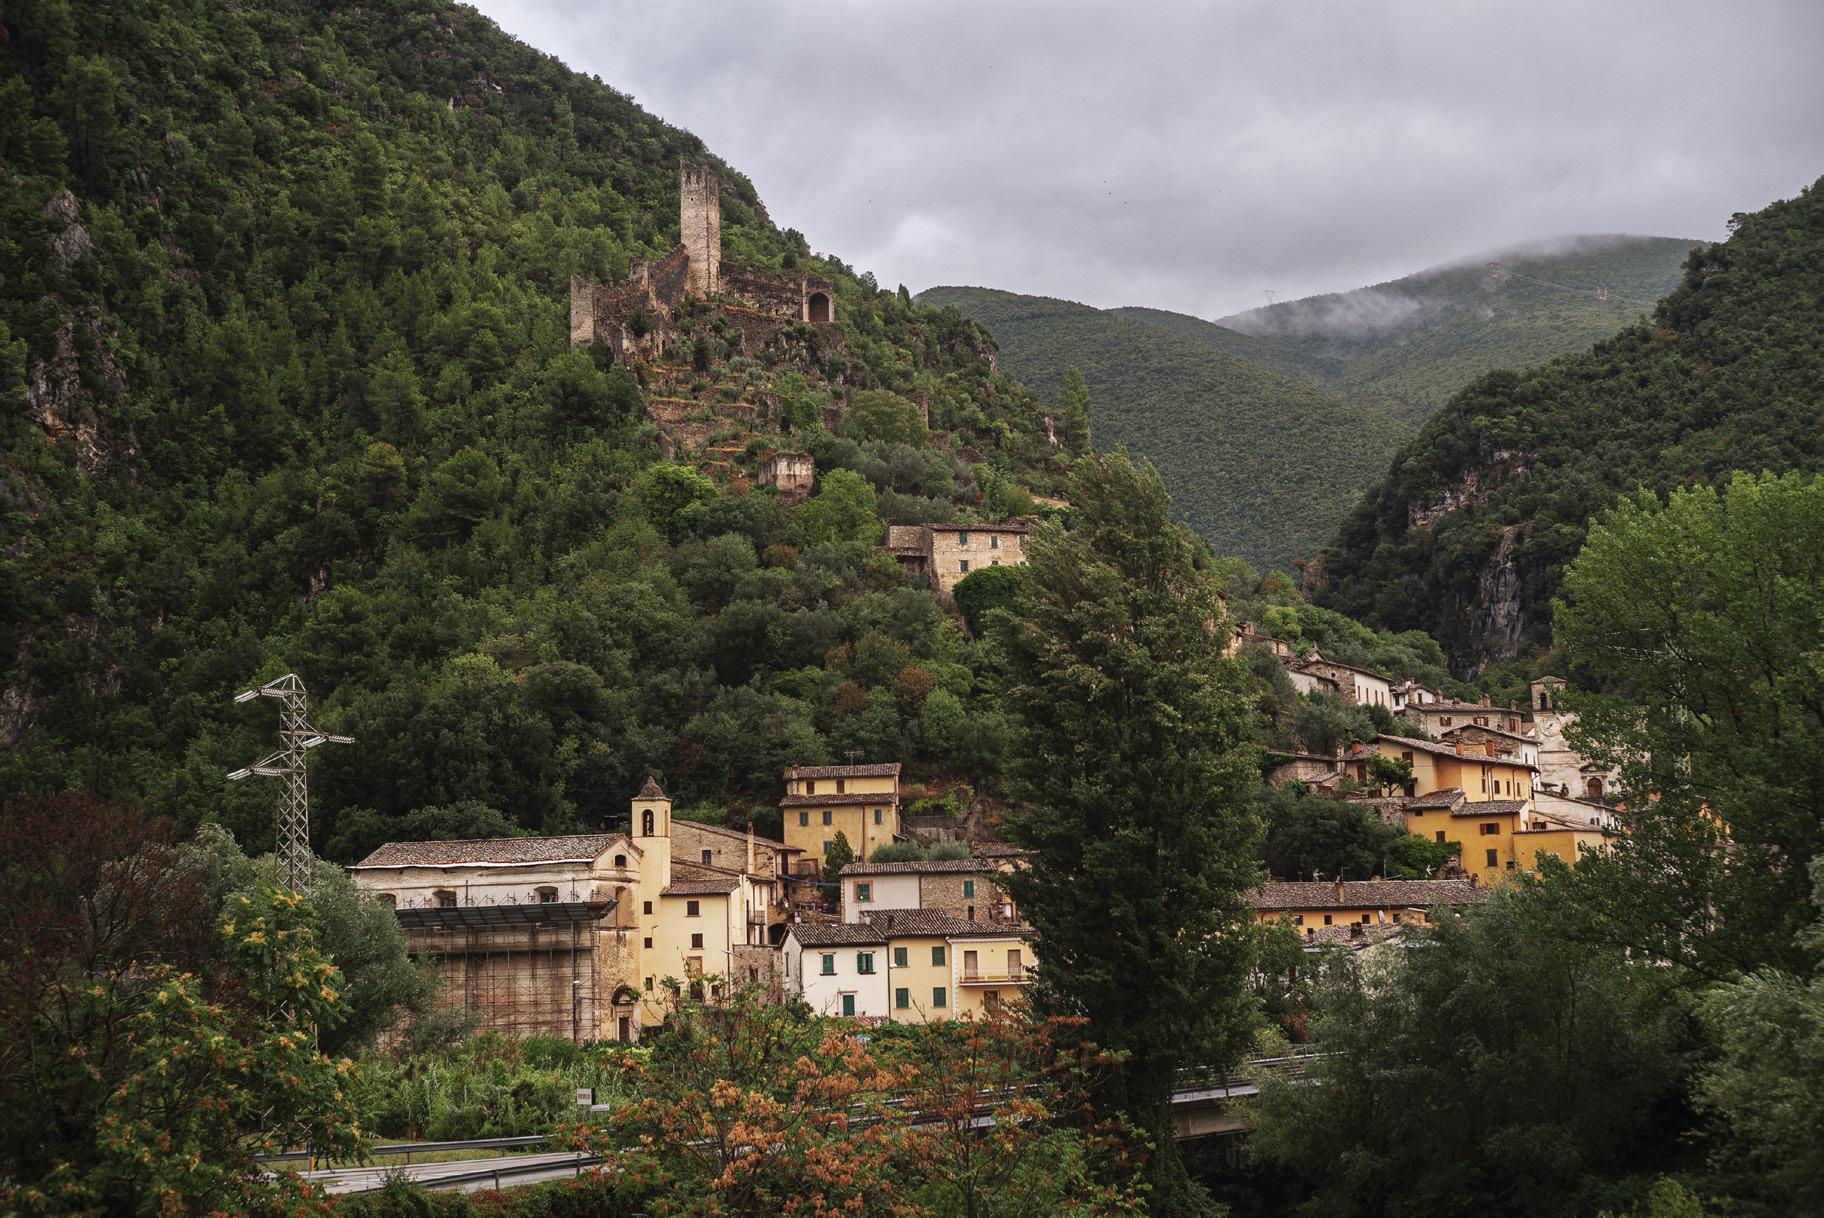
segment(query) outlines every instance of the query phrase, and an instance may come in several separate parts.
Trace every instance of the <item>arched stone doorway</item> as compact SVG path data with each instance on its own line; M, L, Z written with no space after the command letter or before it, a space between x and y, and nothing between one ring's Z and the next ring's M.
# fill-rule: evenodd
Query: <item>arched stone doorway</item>
M827 323L831 321L831 304L829 294L819 291L810 294L807 301L807 320L812 323Z

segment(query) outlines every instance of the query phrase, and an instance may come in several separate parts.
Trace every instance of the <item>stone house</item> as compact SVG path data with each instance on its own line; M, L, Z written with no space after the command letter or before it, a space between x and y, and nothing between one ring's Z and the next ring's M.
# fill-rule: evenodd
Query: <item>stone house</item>
M972 571L994 566L1020 566L1027 562L1026 545L1031 530L1028 524L1012 522L995 525L932 524L888 527L887 547L905 571L926 577L940 598L949 598L958 582Z
M793 863L800 875L820 873L827 850L839 831L844 834L856 858L866 860L876 848L900 839L899 763L832 766L794 766L784 770L785 794L780 801L786 846L794 852Z
M1346 702L1358 705L1392 707L1392 683L1385 677L1367 670L1327 659L1315 650L1305 658L1289 657L1285 660L1288 674L1301 692L1309 693L1321 689L1325 692L1334 692ZM1311 683L1311 689L1301 683L1301 676Z
M1562 678L1544 677L1531 683L1529 701L1533 716L1533 730L1538 743L1541 785L1562 796L1591 801L1609 800L1619 794L1619 772L1582 758L1568 743L1567 734L1576 722L1576 714L1563 708L1561 701L1565 683Z
M757 469L757 486L773 487L778 493L780 499L789 503L798 503L810 496L814 480L814 460L810 454L791 451L776 451L765 458Z
M661 1019L671 1002L668 979L686 987L718 987L730 979L773 987L779 982L779 954L768 929L783 919L780 871L790 853L782 844L758 841L721 849L722 865L701 863L704 839L726 840L729 831L686 823L682 848L697 854L675 859L670 800L650 778L632 802L632 832L554 837L386 843L350 869L357 887L394 908L413 958L436 962L439 1003L479 1016L483 1025L503 1032L636 1041L642 1027Z
M1521 734L1526 726L1522 713L1516 709L1496 707L1485 703L1468 703L1455 700L1440 700L1433 702L1409 702L1401 713L1429 736L1440 737L1449 730L1466 726L1490 728L1512 734Z
M1012 900L995 880L1015 865L1011 858L974 858L966 859L852 864L840 874L843 922L857 923L877 912L923 909L968 921L1015 921L1017 914Z
M1242 897L1255 912L1258 922L1283 921L1302 931L1349 925L1386 926L1407 922L1424 923L1427 911L1440 906L1456 908L1481 903L1487 899L1487 890L1476 880L1387 880L1347 881L1339 879L1320 881L1269 881L1245 892Z

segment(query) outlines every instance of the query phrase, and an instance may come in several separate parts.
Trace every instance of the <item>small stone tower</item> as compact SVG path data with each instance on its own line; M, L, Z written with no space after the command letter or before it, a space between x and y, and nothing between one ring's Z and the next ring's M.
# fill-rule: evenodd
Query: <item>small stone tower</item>
M685 290L701 298L720 291L719 275L720 249L719 182L714 174L703 168L680 164L680 240L689 258Z

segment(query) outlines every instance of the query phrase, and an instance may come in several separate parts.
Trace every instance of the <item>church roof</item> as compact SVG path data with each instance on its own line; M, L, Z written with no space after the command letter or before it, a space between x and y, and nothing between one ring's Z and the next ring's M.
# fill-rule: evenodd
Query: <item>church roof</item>
M446 840L384 843L356 865L355 869L418 866L503 866L562 863L591 863L612 847L632 848L624 834L569 835L571 836Z
M655 778L649 775L636 798L644 800L659 800L668 798L656 782Z

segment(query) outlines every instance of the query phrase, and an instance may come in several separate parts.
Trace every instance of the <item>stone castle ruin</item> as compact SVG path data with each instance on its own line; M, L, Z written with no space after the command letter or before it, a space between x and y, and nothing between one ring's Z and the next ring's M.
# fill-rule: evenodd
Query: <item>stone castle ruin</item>
M608 285L573 277L571 284L571 345L604 344L617 364L663 361L674 344L685 337L677 322L687 298L712 302L725 333L737 334L740 354L758 355L769 349L788 354L787 329L796 325L820 328L820 351L840 344L840 333L834 327L834 290L831 284L807 275L776 274L739 267L721 260L719 179L706 169L680 165L680 244L658 260L632 258L626 278Z

